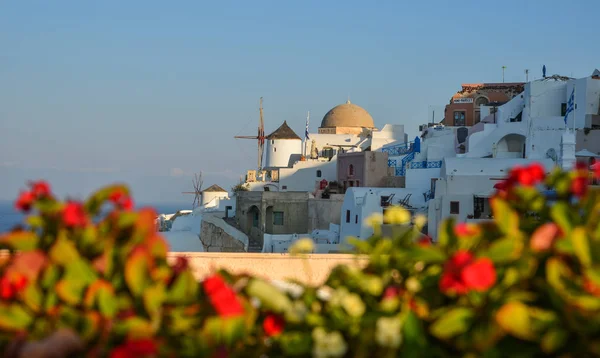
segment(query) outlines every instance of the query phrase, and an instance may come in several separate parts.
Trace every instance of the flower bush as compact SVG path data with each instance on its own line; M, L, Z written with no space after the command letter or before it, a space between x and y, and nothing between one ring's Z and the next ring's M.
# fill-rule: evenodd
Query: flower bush
M600 199L597 191L587 186L588 169L580 166L570 173L557 170L546 176L541 165L513 169L490 201L494 218L477 223L455 223L451 218L440 225L437 245L419 233L426 220L421 216L411 218L403 208L390 208L385 217L368 218L371 225L413 223L413 230L395 230L396 237L384 237L378 229L369 241L352 240L358 254L369 257L366 267L337 266L322 286L314 287L295 282L272 283L247 275L232 275L224 271L214 272L201 283L195 280L184 257L168 264L166 242L154 231L154 213L146 208L135 212L126 187L114 186L102 189L84 202L55 200L46 182L32 183L15 204L20 210L33 212L27 219L27 229L17 229L0 237L0 247L10 251L0 263L0 350L17 357L55 348L65 354L80 354L90 357L278 357L282 356L345 357L475 357L600 356ZM291 250L298 254L312 251L311 241L302 240ZM112 209L104 216L100 211L109 204Z

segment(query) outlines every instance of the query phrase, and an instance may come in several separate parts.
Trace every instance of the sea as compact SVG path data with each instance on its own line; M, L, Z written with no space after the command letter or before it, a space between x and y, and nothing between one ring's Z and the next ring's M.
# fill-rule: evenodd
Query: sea
M14 202L10 201L0 201L0 233L9 231L16 226L22 223L25 217L22 213L18 212L14 209ZM173 214L180 210L191 210L191 205L182 203L156 203L152 204L142 204L136 205L137 208L146 207L151 207L159 214Z

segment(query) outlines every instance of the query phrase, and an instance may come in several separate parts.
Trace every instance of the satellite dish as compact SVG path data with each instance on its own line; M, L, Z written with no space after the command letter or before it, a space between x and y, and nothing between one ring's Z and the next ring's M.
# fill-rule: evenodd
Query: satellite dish
M546 157L551 159L555 162L557 162L558 158L556 151L554 148L549 148L546 153Z

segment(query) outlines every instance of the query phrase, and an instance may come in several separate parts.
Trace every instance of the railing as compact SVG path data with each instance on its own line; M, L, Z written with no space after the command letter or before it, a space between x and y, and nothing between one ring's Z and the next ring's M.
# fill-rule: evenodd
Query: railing
M414 158L415 156L415 152L411 152L411 153L402 158L401 162L400 171L400 176L405 176L407 163L411 162ZM398 173L398 170L396 170L396 173Z
M407 154L413 151L413 143L415 142L408 142L410 143L405 143L393 146L381 148L382 152L386 153L390 156L398 156L402 155Z

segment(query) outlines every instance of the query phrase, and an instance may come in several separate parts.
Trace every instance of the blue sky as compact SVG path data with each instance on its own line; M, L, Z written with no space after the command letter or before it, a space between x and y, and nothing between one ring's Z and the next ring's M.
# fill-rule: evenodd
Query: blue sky
M311 130L315 131L327 110L349 98L368 110L379 127L386 123L404 124L411 136L416 134L416 125L427 121L429 106L443 106L462 83L502 81L501 65L507 66L506 81L524 81L524 69L530 69L530 79L540 76L543 63L550 73L584 77L600 66L597 20L600 9L600 1L469 1L250 1L178 1L171 4L160 1L5 1L0 3L0 199L13 199L27 179L48 178L60 194L82 197L98 186L118 181L131 184L138 202L192 202L179 192L191 188L191 173L203 170L207 185L217 183L228 188L256 162L255 142L234 140L233 135L254 134L258 115L258 98L263 95L267 133L286 121L301 135L307 110L311 111Z

